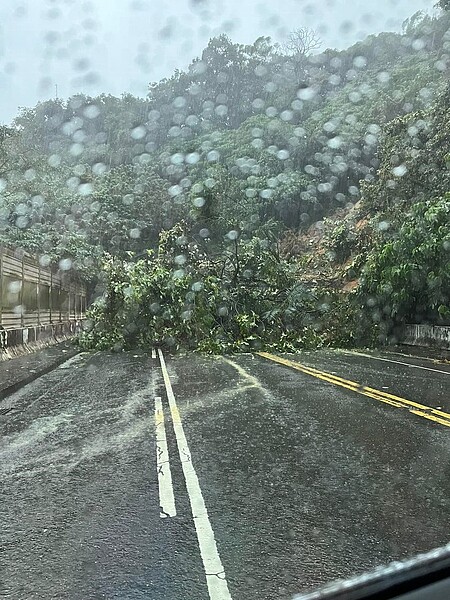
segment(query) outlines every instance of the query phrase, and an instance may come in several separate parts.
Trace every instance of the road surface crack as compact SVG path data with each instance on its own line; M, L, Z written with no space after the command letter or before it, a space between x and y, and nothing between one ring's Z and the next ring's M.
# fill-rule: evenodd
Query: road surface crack
M162 458L161 457L164 453L163 448L162 450L160 446L157 446L158 459Z
M214 576L221 580L226 580L225 570L220 572L216 573L206 573L206 576Z
M160 506L160 514L162 518L170 518L171 515L165 511L164 510L162 506Z

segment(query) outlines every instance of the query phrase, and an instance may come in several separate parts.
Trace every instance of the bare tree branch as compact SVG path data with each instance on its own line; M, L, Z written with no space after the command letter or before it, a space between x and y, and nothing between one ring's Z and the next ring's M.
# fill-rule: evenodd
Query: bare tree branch
M308 56L312 51L317 49L321 46L322 42L319 36L315 30L306 27L302 27L295 30L290 33L287 40L283 45L283 50L289 55L294 56Z

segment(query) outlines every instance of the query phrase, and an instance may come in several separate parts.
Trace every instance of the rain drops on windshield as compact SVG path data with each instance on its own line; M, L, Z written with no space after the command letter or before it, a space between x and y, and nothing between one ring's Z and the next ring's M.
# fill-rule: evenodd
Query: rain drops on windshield
M173 599L294 598L296 593L446 543L450 491L443 475L448 455L448 353L450 346L450 4L449 0L303 0L228 0L124 0L9 0L0 10L0 418L5 444L0 447L0 473L6 477L6 533L0 544L12 549L5 576L6 596L19 600L33 598L156 598Z

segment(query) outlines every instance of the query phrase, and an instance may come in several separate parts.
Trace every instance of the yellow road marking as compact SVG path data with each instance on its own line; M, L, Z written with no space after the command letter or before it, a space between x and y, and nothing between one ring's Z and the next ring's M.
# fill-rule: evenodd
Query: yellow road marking
M398 408L406 409L411 413L445 426L450 427L450 414L440 410L379 390L353 382L326 372L315 369L290 360L279 357L266 352L257 352L257 355L282 365L292 368L319 379L358 393Z

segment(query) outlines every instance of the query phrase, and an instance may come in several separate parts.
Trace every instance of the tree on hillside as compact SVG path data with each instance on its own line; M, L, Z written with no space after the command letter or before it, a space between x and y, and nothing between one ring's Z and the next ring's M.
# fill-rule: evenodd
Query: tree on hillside
M14 133L12 129L6 126L1 126L0 129L0 176L3 176L4 172L8 165L9 161L9 153L10 149L9 146L9 142Z
M306 56L314 50L319 48L321 46L322 42L317 32L307 27L303 27L295 30L290 33L288 39L284 44L284 48L289 55L302 55Z
M97 246L114 255L124 257L129 251L140 252L156 245L160 231L171 227L180 216L181 206L169 197L167 181L163 180L148 166L132 165L123 165L112 170L95 181L94 191L90 199L89 210L85 213L83 227L88 239L93 246Z
M440 8L445 11L450 10L450 0L439 0L436 5L436 7Z
M295 30L290 33L286 42L284 43L283 48L285 52L291 59L292 68L294 72L295 76L298 82L304 75L307 59L311 52L318 49L322 43L322 42L316 31L306 27L302 27Z
M450 264L448 259L450 246L450 196L447 192L443 197L416 203L404 217L401 225L396 233L389 241L381 240L379 245L372 252L365 266L358 296L365 305L365 309L375 323L385 323L384 330L388 331L395 324L407 322L428 322L438 324L449 321L450 313L449 305L450 295Z
M253 113L252 103L254 99L264 94L264 85L270 75L270 67L274 54L274 48L270 38L259 37L253 45L234 44L226 35L222 34L218 37L211 39L202 54L202 61L203 73L197 73L197 81L204 90L213 90L216 97L215 106L211 106L211 121L215 124L223 124L230 128L237 128L242 121Z

